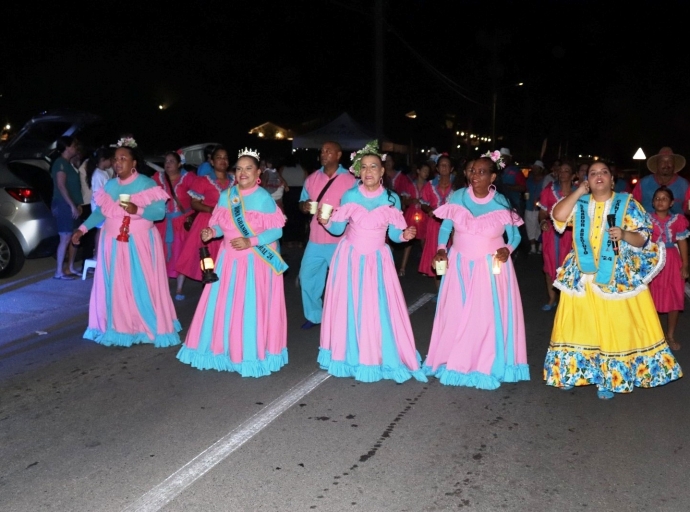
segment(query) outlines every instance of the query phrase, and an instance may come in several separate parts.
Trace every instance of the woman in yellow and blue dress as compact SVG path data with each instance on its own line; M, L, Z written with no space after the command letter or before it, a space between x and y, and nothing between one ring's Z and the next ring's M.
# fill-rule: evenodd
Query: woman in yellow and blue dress
M544 379L548 385L567 390L577 386L596 385L599 399L612 399L616 393L629 393L636 387L653 387L666 384L681 377L682 371L667 344L647 284L663 267L665 260L665 247L651 242L652 224L643 207L628 194L613 192L613 177L606 163L597 161L590 165L587 176L574 191L555 205L551 214L556 230L563 232L568 225L573 227L573 247L557 274L554 286L562 291L544 367ZM612 228L607 221L607 216L612 216Z

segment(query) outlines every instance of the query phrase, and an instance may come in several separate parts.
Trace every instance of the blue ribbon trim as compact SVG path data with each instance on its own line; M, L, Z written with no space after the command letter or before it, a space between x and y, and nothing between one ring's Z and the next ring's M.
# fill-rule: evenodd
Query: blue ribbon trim
M237 228L244 237L249 238L255 236L255 234L244 218L244 205L242 197L235 185L228 189L228 196L232 220ZM282 274L288 267L280 255L272 247L265 245L258 245L252 248L264 262L268 264L276 274Z

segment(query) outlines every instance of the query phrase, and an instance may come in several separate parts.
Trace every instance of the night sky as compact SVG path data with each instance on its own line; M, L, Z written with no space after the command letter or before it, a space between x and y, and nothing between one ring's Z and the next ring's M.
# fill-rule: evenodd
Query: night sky
M388 0L385 5L384 61L375 61L374 0L310 0L286 2L252 1L196 2L180 8L169 2L92 2L90 7L62 2L47 6L31 1L3 7L2 18L5 43L0 80L0 120L18 126L41 111L59 108L86 110L103 116L117 132L132 131L142 145L159 150L213 140L238 148L253 141L246 131L268 120L298 130L309 122L327 121L345 111L373 130L375 118L375 65L384 68L384 132L391 141L452 151L448 120L454 128L490 136L492 91L497 86L497 146L507 146L523 161L538 158L544 138L548 138L546 161L560 155L595 154L615 160L623 167L632 166L631 156L640 145L649 157L665 144L690 157L687 22L679 2L601 2L557 0L538 2ZM417 120L406 119L405 112L416 110ZM510 87L521 80L525 87Z

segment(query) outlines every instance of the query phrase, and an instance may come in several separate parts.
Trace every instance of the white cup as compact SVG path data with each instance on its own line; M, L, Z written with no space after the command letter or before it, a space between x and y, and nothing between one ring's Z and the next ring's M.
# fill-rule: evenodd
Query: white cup
M440 276L440 275L444 275L446 274L447 266L447 261L445 260L440 260L436 261L435 266L436 274Z
M129 202L131 197L131 195L129 194L120 194L119 197L120 203L127 202Z
M318 202L314 201L310 201L309 204L309 213L312 214L316 214L318 209Z
M320 215L323 220L327 220L330 218L333 208L334 207L330 205L325 203L322 203L321 208L321 215Z

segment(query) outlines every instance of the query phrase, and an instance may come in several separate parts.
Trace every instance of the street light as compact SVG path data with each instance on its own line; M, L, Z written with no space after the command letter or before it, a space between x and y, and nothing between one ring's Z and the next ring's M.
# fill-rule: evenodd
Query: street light
M495 87L493 91L492 108L491 136L491 141L496 141L496 120L497 98L497 91L513 87L520 87L524 85L523 81L518 83L512 84L498 88Z

